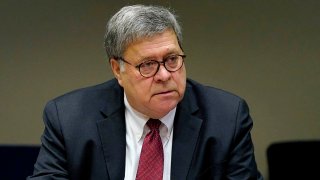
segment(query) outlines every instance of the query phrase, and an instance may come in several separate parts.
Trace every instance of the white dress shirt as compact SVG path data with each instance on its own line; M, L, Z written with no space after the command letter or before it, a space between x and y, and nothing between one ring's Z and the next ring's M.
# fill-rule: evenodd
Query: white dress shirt
M146 125L146 121L150 118L137 111L131 107L127 100L126 95L124 95L125 111L126 135L126 151L125 174L125 180L135 180L141 151L144 138L150 130ZM173 124L176 108L175 108L162 118L160 120L162 123L159 128L162 141L163 145L164 155L164 163L163 180L170 180L171 164L172 144L173 128Z

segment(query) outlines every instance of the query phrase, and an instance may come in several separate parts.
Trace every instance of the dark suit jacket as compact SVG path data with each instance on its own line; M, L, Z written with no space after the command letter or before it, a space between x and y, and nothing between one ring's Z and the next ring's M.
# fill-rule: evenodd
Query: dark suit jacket
M44 113L45 129L41 139L42 145L35 167L33 176L29 179L71 179L78 180L82 179L111 180L117 180L124 179L125 165L126 135L123 96L123 90L114 79L100 85L79 90L66 94L47 103ZM214 88L203 86L191 80L188 80L184 98L178 105L174 122L171 174L171 180L202 179L235 179L239 180L256 179L262 179L256 165L250 131L252 127L252 121L249 115L246 103L239 97Z

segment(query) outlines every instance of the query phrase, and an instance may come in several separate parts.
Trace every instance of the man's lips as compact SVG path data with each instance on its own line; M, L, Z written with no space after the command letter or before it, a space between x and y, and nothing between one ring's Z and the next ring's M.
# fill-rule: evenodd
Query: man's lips
M172 90L168 90L170 91L164 91L153 94L155 95L162 95L169 94L175 92Z

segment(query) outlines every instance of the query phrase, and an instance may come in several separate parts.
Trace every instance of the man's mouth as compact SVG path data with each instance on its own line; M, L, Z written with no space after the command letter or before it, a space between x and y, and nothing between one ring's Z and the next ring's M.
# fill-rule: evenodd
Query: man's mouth
M158 95L163 96L172 96L175 91L171 90L167 91L164 91L153 94L156 96Z

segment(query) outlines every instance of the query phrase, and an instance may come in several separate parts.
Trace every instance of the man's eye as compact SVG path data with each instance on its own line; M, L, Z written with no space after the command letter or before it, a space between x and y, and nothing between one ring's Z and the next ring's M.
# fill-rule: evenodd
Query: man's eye
M174 55L172 56L170 56L166 58L166 62L170 64L173 63L175 63L177 61L178 57L179 56Z
M153 67L157 64L156 63L155 61L148 61L143 63L142 62L141 67L145 68L152 67Z

